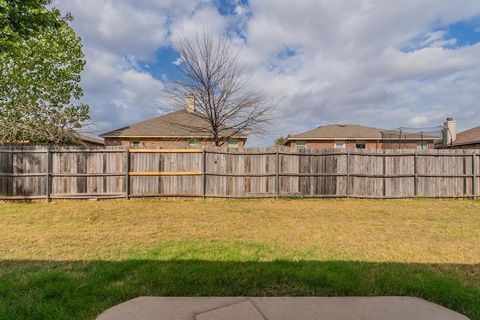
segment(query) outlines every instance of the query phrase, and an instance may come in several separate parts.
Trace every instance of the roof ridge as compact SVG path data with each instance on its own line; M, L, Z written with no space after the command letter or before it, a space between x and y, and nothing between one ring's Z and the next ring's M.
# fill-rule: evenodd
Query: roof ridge
M468 132L474 130L479 130L480 128L480 124L479 126L473 127L469 129L462 131L458 133L457 134L457 135L463 133Z

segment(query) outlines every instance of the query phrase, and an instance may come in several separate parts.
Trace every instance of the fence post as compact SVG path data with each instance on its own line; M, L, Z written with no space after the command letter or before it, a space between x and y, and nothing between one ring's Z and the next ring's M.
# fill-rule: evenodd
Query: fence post
M346 156L346 197L349 198L350 194L350 189L349 185L350 177L349 169L350 157L350 152L347 151Z
M418 196L418 165L417 167L418 160L418 156L416 151L415 150L414 159L414 195L416 199Z
M279 152L277 149L276 154L276 190L276 197L279 198L280 190L280 182L279 178L280 168L280 163Z
M384 150L382 155L383 157L383 197L386 198L386 193L387 195L386 188L386 159L385 150Z
M50 149L49 145L47 145L46 150L46 201L48 202L50 201L51 185L50 181L51 175L51 156Z
M202 150L202 198L205 199L206 197L206 152L204 148Z
M477 153L474 151L472 155L472 171L473 175L472 188L473 200L476 200L477 198L477 175Z
M130 158L128 146L127 149L125 151L125 199L128 200L129 200L130 188L130 181L129 177L130 167Z

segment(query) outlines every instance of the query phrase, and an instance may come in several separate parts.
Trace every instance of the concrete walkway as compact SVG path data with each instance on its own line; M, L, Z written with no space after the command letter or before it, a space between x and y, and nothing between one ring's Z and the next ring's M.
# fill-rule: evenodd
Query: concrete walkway
M264 297L222 297L139 297L106 310L96 320L255 320L352 320L448 320L469 320L465 316L438 305L417 298L405 297Z

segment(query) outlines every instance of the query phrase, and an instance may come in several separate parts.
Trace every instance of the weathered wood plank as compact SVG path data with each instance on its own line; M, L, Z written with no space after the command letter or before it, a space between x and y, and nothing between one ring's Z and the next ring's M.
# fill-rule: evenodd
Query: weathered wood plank
M348 195L353 197L372 198L453 197L461 198L478 196L480 157L473 155L473 150L381 150L377 151L359 150L350 152L332 149L291 151L283 148L252 148L241 151L230 152L224 148L194 149L136 149L131 153L125 148L107 148L51 147L50 197L58 198L118 197L119 193L126 197L130 194L134 197L172 197L179 196L243 198L290 197L344 197ZM48 186L46 173L48 168L46 146L27 147L3 146L0 150L0 198L22 199L46 196Z

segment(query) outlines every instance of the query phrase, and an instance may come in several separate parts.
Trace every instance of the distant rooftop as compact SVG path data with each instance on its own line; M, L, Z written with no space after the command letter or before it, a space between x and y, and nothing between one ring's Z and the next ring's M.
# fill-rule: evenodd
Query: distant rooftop
M211 138L212 134L208 132L209 123L201 117L195 112L190 112L186 110L182 110L169 113L121 128L103 134L100 136L105 138L120 137L140 137L163 138ZM234 131L230 129L225 131L224 135L231 135ZM246 138L246 136L237 133L234 137L241 138Z
M105 144L104 139L94 137L80 133L76 133L75 135L77 139L83 142L88 144L99 145L103 145Z
M352 124L331 124L329 125L320 126L312 130L290 136L287 141L290 140L332 140L336 139L369 140L388 140L401 138L402 139L410 139L414 140L416 139L435 140L438 138L418 133L405 132L397 130L390 130Z
M455 146L474 144L480 143L480 126L461 132L456 135L456 139L453 144Z

